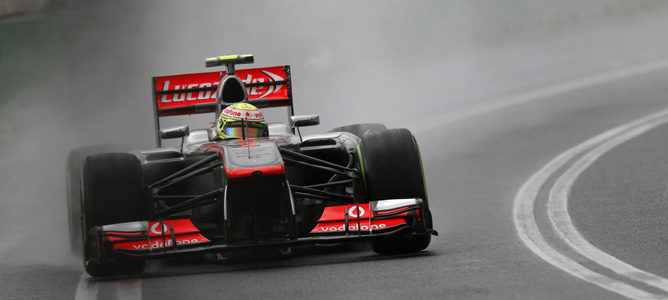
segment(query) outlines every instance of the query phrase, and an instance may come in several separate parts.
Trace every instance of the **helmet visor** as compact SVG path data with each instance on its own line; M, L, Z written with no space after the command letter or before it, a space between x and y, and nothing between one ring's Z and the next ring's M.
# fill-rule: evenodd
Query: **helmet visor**
M262 123L249 121L228 121L223 124L222 130L221 130L223 134L229 137L244 138L242 137L251 138L264 137L268 136L268 126Z

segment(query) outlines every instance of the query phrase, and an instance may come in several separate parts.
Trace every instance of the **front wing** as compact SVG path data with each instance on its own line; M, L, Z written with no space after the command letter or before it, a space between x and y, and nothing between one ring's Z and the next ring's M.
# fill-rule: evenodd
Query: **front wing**
M412 198L410 199L392 199L375 201L365 204L357 204L326 207L317 224L306 236L275 240L230 242L220 237L207 237L188 219L181 219L150 221L142 221L95 226L90 230L88 238L93 239L92 244L97 255L89 260L96 261L105 260L121 257L146 259L209 252L223 252L242 249L330 243L357 240L365 240L396 235L421 235L438 234L433 230L426 227L423 222L425 211L422 199Z

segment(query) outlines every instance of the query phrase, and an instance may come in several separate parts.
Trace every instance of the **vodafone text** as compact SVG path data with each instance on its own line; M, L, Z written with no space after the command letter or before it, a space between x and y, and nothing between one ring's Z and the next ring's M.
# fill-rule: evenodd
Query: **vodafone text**
M324 226L320 228L323 232L327 232L344 231L345 229L345 225L342 225L338 226ZM371 227L372 230L377 229L383 229L387 227L387 225L385 224L372 224ZM358 231L358 227L357 224L352 224L348 227L349 231ZM360 226L361 230L365 231L369 230L369 226L363 224Z
M157 249L164 248L166 243L167 247L171 247L173 245L173 241L170 239L171 240L167 240L164 244L162 241L157 240L150 244L149 243L145 243L140 245L132 245L132 247L136 250L140 250ZM196 244L203 242L196 238L192 238L194 239L178 240L176 242L177 246L183 245Z

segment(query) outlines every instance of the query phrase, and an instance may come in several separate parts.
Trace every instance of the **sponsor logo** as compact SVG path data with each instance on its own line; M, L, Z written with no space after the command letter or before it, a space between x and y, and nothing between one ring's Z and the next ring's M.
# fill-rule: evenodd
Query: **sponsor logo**
M347 212L349 216L355 218L364 216L366 212L363 207L359 206L353 206L349 208Z
M370 226L363 224L362 223L359 227L363 231L382 229L387 228L387 224L373 224ZM342 225L338 226L325 226L319 228L323 232L336 232L345 231L345 225ZM350 224L348 228L349 231L358 231L358 227L357 224Z
M160 99L161 103L192 101L198 101L215 100L217 96L216 91L212 90L184 93L178 93L178 91L192 89L218 87L221 83L218 81L212 82L196 83L177 85L172 85L170 80L165 80L161 91L173 91L175 94L163 94ZM278 92L282 89L283 84L279 84L277 85L256 86L247 88L247 92L250 97L255 99L259 98L263 98ZM245 79L241 79L245 84L284 81L285 78L265 70L259 71L266 76L266 78L260 77L253 78L253 74L247 74Z
M169 230L166 224L163 224L162 229L162 231L159 225L161 224L158 222L157 222L153 224L150 229L151 233L158 234L168 233Z
M272 85L266 86L256 86L251 88L248 92L249 96L255 96L262 95L257 98L264 98L270 94L278 92L283 86L282 84L276 86ZM267 71L263 70L262 73L268 76L268 82L272 82L281 81L285 80L285 79L277 75ZM259 78L253 79L249 73L244 81L245 84L254 83L264 83L266 78Z
M163 94L160 101L163 103L177 102L190 101L203 100L216 99L216 95L215 91L211 90L204 91L195 92L187 93L176 93L172 95L168 94ZM176 92L180 90L188 89L203 88L209 88L213 86L219 86L220 82L213 82L197 84L179 85L175 85L172 87L170 87L170 81L166 80L163 85L162 91L172 91Z
M140 250L157 249L164 248L166 243L166 247L172 247L174 242L170 239L165 241L165 243L157 240L150 244L146 243L138 245L131 245L136 250ZM205 242L197 238L192 239L176 240L176 246L185 245L196 244L200 243Z
M255 120L264 120L264 116L263 115L259 110L255 111L241 111L232 109L228 109L226 108L222 113L223 117L229 118L242 119L247 119L252 121Z

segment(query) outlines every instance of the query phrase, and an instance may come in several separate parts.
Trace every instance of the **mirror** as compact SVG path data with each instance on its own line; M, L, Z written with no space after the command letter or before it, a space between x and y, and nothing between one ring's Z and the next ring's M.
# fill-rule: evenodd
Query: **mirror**
M211 141L221 140L220 136L219 136L217 131L215 127L207 128L208 140Z
M189 135L189 127L188 125L184 125L182 126L174 127L160 130L160 137L163 139L168 139L181 138L186 136Z
M290 126L293 127L299 127L312 126L320 124L319 115L296 115L294 116L290 116Z

